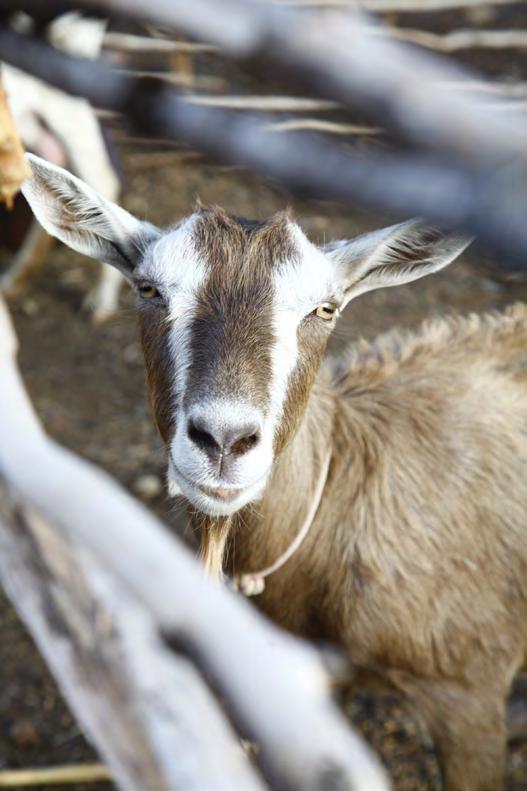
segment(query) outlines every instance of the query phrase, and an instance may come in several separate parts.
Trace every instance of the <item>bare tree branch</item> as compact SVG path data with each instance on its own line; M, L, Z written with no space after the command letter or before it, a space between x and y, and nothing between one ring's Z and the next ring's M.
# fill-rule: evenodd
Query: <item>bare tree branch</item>
M216 688L241 732L259 742L258 760L270 781L283 790L341 788L368 791L387 789L384 773L329 700L327 679L314 650L265 621L249 604L205 577L196 560L173 539L157 520L101 471L50 441L44 434L26 394L15 363L16 342L5 310L0 300L0 501L0 574L12 599L20 606L36 638L79 715L90 734L128 789L165 788L165 777L188 772L188 779L168 782L168 788L256 788L256 781L234 754L218 708L215 729L210 729L213 700L186 656ZM161 776L156 782L130 776L132 753L142 756L142 767ZM212 765L226 748L230 761L229 772L211 782ZM159 628L180 651L173 666L159 645ZM114 723L119 714L138 738L129 741ZM78 651L70 651L57 638L57 628ZM247 780L234 780L234 772L245 772ZM201 707L201 734L194 730ZM202 751L210 739L211 758ZM201 706L192 711L192 703L201 696ZM113 737L107 732L111 709ZM90 675L99 660L101 674ZM121 672L115 663L116 655L122 657Z
M520 4L525 0L274 0L282 5L303 7L320 8L342 7L348 9L358 8L364 11L373 12L434 12L455 9L462 9L475 8L483 6L496 6Z
M406 154L365 154L339 147L301 133L278 135L266 129L266 125L249 113L241 117L216 108L189 104L174 90L157 82L129 78L102 65L73 58L50 48L41 42L1 27L0 32L0 57L66 90L86 96L94 105L123 112L138 131L148 135L179 139L221 160L254 168L281 182L294 192L382 209L398 216L421 214L446 227L457 228L476 235L496 252L515 260L520 268L527 265L527 227L523 220L527 199L522 169L518 163L508 169L492 170L464 166L429 156Z
M184 658L169 655L156 634L148 614L121 585L104 572L97 560L84 552L16 494L0 461L0 579L13 604L26 624L86 733L110 767L115 779L123 788L143 791L147 788L164 789L221 787L227 791L236 786L260 791L263 787L252 771L220 709L200 677Z
M189 94L183 97L187 102L204 106L224 108L226 109L265 112L297 112L334 110L339 108L338 104L332 101L298 97L286 96L217 95Z
M470 73L432 54L409 47L379 34L383 30L356 13L301 14L257 0L193 0L152 0L146 11L142 0L85 0L83 5L153 19L220 47L233 57L240 59L258 59L282 67L287 75L321 96L331 98L366 114L374 121L421 149L430 149L476 162L505 162L515 155L525 159L527 147L527 128L514 114L490 112L476 100L445 89L444 83L472 79Z
M492 30L468 29L454 30L444 34L437 34L426 31L403 28L385 28L385 33L395 39L417 44L424 47L446 53L450 53L473 48L496 49L527 49L527 30Z
M42 787L49 785L71 785L75 783L90 783L110 781L112 778L107 768L100 764L73 764L48 767L41 767L30 769L0 770L0 788L16 788L37 786Z
M383 30L356 15L326 14L321 20L317 14L300 15L256 0L195 0L192 4L182 0L152 0L146 7L141 0L85 0L79 4L89 8L130 15L168 25L221 47L233 57L273 60L286 69L286 75L293 76L321 95L332 98L367 114L374 120L420 148L429 148L475 161L509 161L513 155L526 158L527 127L515 114L504 112L502 116L486 108L478 101L450 90L445 84L467 81L470 74L432 55L410 48L379 34ZM295 36L288 35L293 25Z
M197 104L220 107L228 109L247 110L266 112L286 112L327 111L342 110L343 106L337 102L331 100L281 95L253 95L245 94L241 95L221 94L186 93L184 97L186 101ZM473 80L469 81L444 83L441 87L446 90L455 91L478 95L500 96L509 99L527 99L527 82L492 82ZM496 107L502 106L506 107L511 105L501 101Z
M217 52L217 48L211 45L184 41L176 41L172 39L165 39L121 33L112 31L104 34L103 47L129 52L168 52L166 53L179 52L192 54L199 53Z
M322 119L312 118L297 118L284 121L277 121L268 124L266 128L270 131L274 132L309 131L340 135L365 136L374 136L380 134L382 129L355 124L340 123Z

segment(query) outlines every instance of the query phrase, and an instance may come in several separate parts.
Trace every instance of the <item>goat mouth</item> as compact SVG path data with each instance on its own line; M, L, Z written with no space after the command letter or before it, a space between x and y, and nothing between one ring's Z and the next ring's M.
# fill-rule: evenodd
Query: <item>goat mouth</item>
M251 499L259 492L269 473L270 467L255 481L246 486L236 488L231 486L210 486L191 481L171 459L171 464L173 472L179 481L180 493L187 497L197 507L207 513L218 514L229 514L235 512L244 503L247 498Z
M240 495L245 490L239 489L223 487L198 486L199 491L210 497L219 499L225 502L230 502Z
M175 471L186 484L196 490L208 497L226 502L229 502L235 499L244 493L248 487L243 487L239 488L224 486L209 486L198 484L190 480L172 460L173 467Z

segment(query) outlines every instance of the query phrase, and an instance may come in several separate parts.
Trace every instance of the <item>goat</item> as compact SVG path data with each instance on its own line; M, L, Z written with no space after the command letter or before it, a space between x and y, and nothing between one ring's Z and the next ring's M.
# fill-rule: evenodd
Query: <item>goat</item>
M6 64L2 68L2 74L12 113L24 146L56 164L70 164L74 172L89 183L109 200L117 200L120 189L119 179L111 162L95 111L86 100L71 96ZM101 48L106 24L104 20L84 19L78 14L69 12L56 18L49 27L48 36L54 45L69 52L91 58L96 58ZM43 233L38 223L34 223L8 272L0 280L0 286L8 292L16 293L32 271L40 266L49 253L49 237ZM116 270L104 266L98 281L86 296L85 305L91 311L95 322L102 322L113 315L117 309L119 293L123 278Z
M469 243L414 220L320 248L309 242L298 226L283 213L260 223L230 216L220 209L199 207L194 214L164 232L109 203L65 171L31 157L33 176L22 188L40 223L72 248L115 266L135 285L147 375L155 420L168 451L170 487L180 490L191 505L193 522L229 573L255 572L274 561L294 541L316 488L324 485L315 515L293 557L270 576L257 602L270 617L294 633L343 645L354 668L356 686L377 678L401 690L428 726L436 746L445 786L449 791L499 789L502 779L506 741L504 711L510 684L527 660L527 481L527 309L521 305L489 316L433 320L414 334L391 332L370 344L358 343L345 360L321 362L339 313L351 299L372 289L405 283L447 266Z

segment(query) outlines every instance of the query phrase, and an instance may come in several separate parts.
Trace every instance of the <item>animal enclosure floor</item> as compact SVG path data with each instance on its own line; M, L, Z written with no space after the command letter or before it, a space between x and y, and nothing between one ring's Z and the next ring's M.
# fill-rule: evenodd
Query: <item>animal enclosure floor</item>
M47 432L63 444L106 469L133 492L141 492L146 503L174 530L182 530L182 517L163 494L164 459L161 444L153 428L145 395L143 367L131 295L123 288L122 309L117 317L101 327L93 327L81 309L82 300L97 275L97 266L57 244L49 262L10 305L21 343L20 364L30 393ZM168 224L190 211L196 196L241 214L259 218L290 205L303 226L314 240L348 237L389 221L335 208L327 204L298 202L251 174L193 161L146 168L131 150L123 155L127 179L123 204L131 211L158 224ZM43 664L10 606L2 599L0 613L0 767L47 765L93 759L93 753L82 737ZM334 352L361 335L369 337L394 325L412 327L425 317L450 312L469 312L497 308L527 297L527 287L523 281L502 282L489 275L472 254L442 273L416 284L366 295L350 305L331 347ZM360 698L352 707L352 718L381 755L399 791L440 788L432 749L401 701L394 698ZM510 745L507 770L507 789L527 789L527 743Z

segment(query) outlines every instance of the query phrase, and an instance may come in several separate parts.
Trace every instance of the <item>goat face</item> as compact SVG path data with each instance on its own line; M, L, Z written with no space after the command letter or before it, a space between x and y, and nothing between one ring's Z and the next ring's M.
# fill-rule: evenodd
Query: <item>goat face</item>
M33 176L23 189L38 219L48 231L76 249L118 267L136 287L148 381L156 423L168 449L170 488L181 490L195 507L212 516L229 515L259 497L265 486L274 460L294 433L303 414L320 361L339 312L350 299L372 288L406 282L447 265L466 245L466 241L446 236L416 220L321 249L310 243L296 224L285 215L277 215L262 223L235 218L218 209L201 209L165 233L130 216L66 172L31 156Z
M212 515L228 515L258 496L264 487L274 459L294 431L303 412L315 374L334 323L342 294L332 290L330 260L307 240L298 227L282 214L260 224L231 217L219 209L201 210L164 235L151 245L133 275L139 295L139 308L150 389L158 426L169 448L169 477L196 507Z

